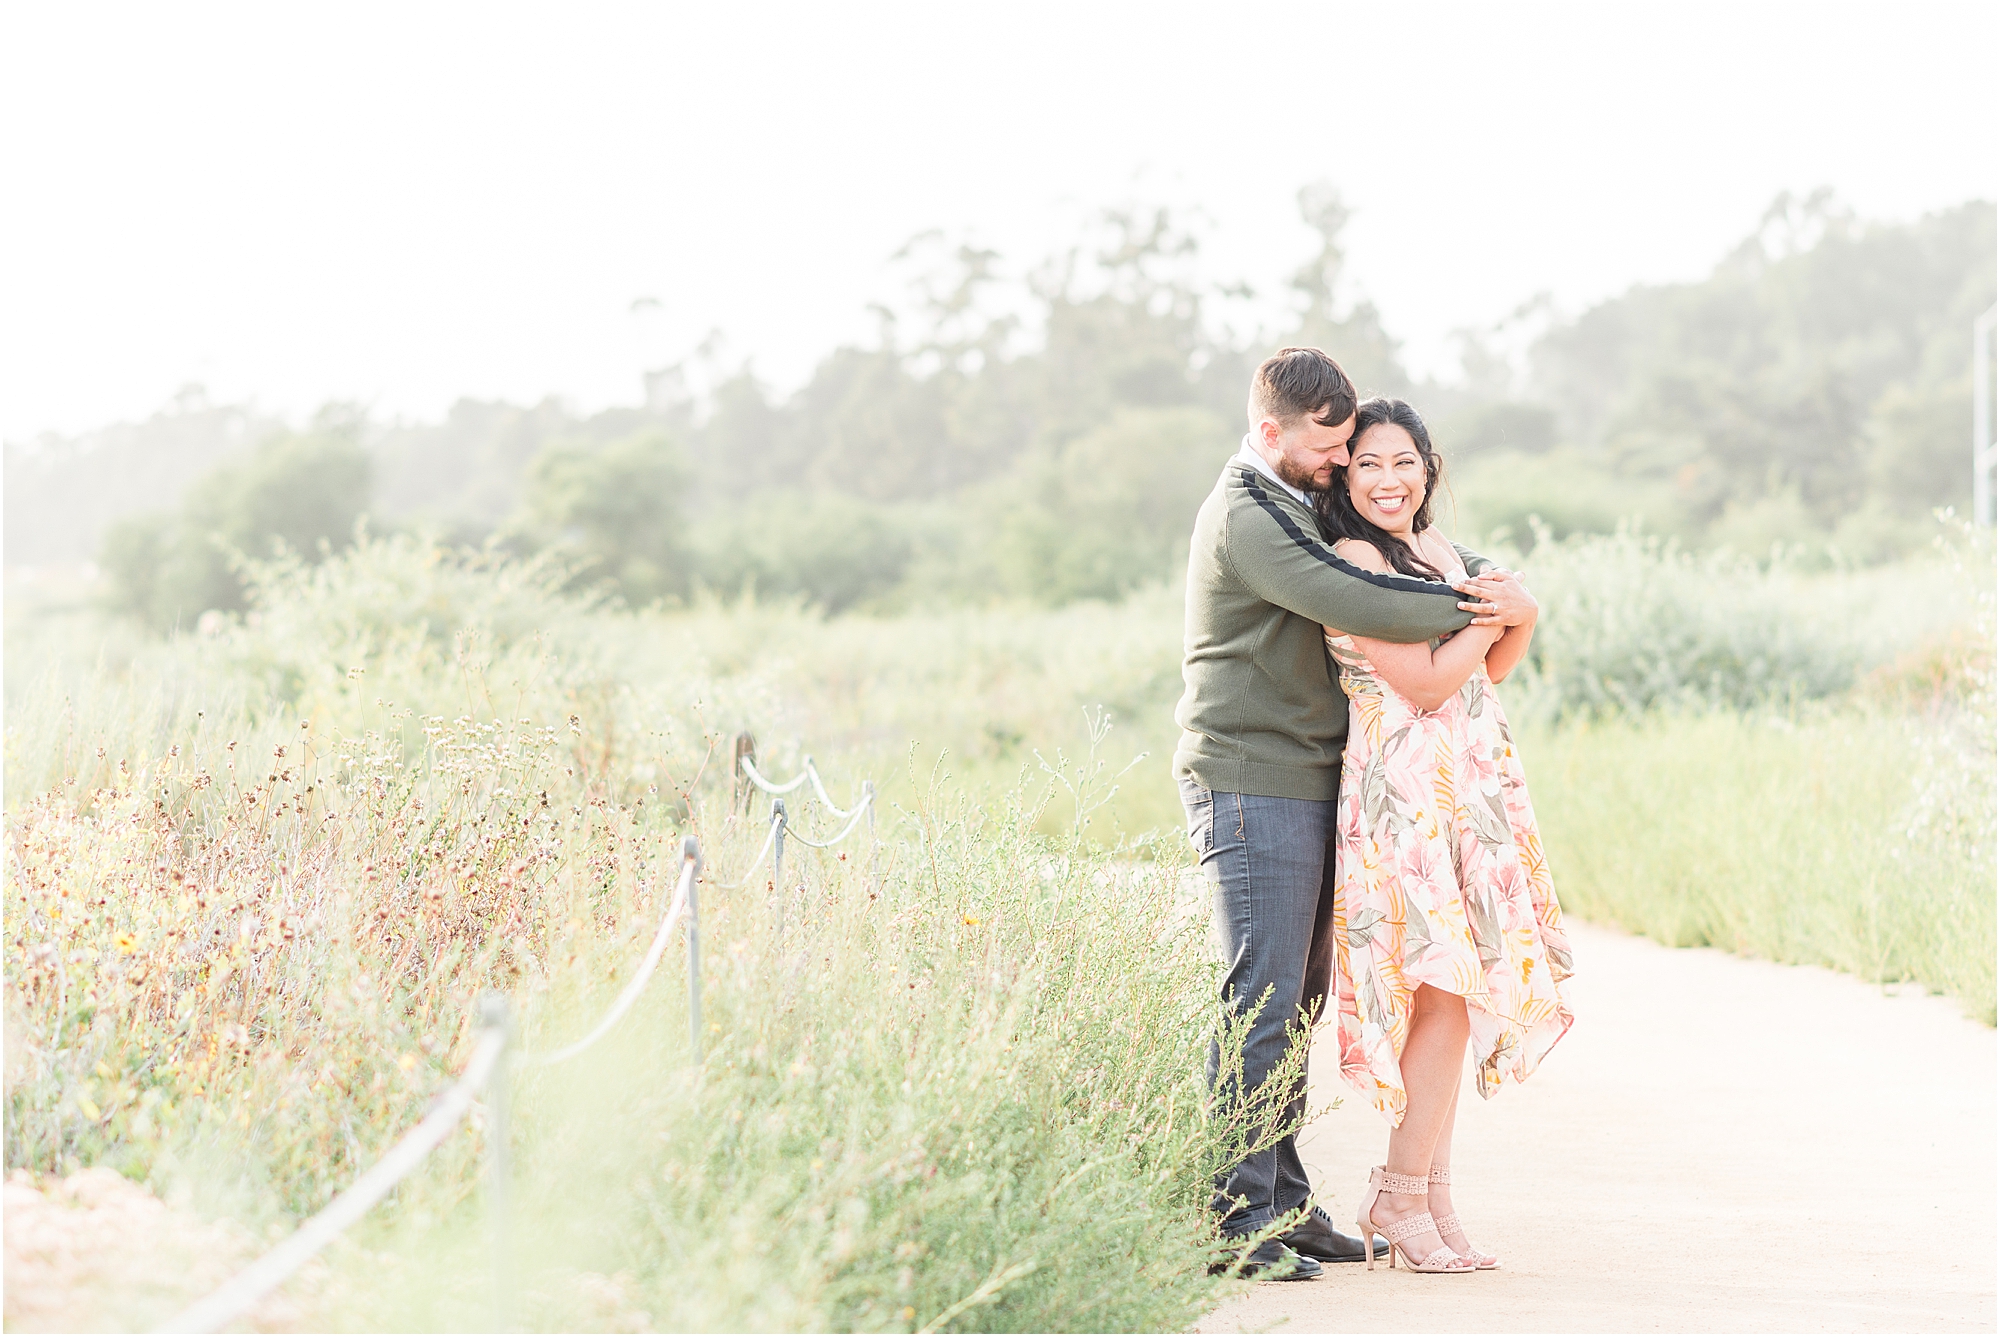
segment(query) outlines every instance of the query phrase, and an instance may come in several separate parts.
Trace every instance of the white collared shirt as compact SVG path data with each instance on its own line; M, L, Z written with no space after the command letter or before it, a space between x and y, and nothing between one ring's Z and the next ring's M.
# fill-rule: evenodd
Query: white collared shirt
M1241 448L1233 460L1250 466L1310 508L1312 504L1304 491L1286 482L1277 474L1253 445L1251 435L1247 433L1242 437Z

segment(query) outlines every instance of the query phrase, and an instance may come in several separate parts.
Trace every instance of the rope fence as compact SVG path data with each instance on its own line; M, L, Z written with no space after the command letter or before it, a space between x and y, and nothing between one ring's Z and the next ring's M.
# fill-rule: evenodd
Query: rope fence
M644 990L665 949L673 928L692 900L701 865L699 847L694 837L688 836L683 845L682 871L673 897L639 970L593 1029L581 1039L565 1047L545 1054L523 1055L518 1061L527 1066L542 1067L561 1063L588 1050L619 1022ZM691 960L690 971L691 998L698 990L696 966ZM699 1032L695 1035L697 1060L699 1056Z
M810 754L804 756L800 773L787 782L773 782L757 769L755 739L747 733L740 733L735 741L734 754L737 789L746 806L751 791L761 791L774 799L766 849L773 854L774 932L782 938L790 896L783 874L785 844L789 838L813 849L830 849L851 835L865 815L869 823L870 887L875 890L875 788L872 780L863 780L852 808L843 809L833 802ZM837 820L846 818L846 825L830 838L820 842L793 831L783 797L809 783L821 804ZM763 859L762 851L742 881L732 887L747 885Z
M488 1134L484 1179L493 1243L496 1328L507 1328L511 1274L507 1264L506 1082L510 1025L506 997L490 992L480 999L479 1039L458 1078L436 1098L427 1114L351 1185L285 1239L200 1300L153 1330L162 1333L214 1333L234 1323L366 1214L445 1141L483 1095ZM522 1068L544 1068L563 1063L590 1049L614 1029L644 993L678 924L686 922L690 1053L697 1066L703 1059L699 934L699 889L705 864L695 836L683 839L680 871L673 895L637 972L593 1028L579 1040L550 1052L512 1056ZM795 834L791 837L815 849L827 849L849 837L865 815L869 821L872 884L875 790L872 780L864 780L854 806L843 810L833 803L810 757L799 775L779 787L754 770L754 741L745 733L736 740L740 782L773 796L773 811L764 845L739 881L712 885L730 890L747 886L767 855L775 855L773 886L778 890L778 933L783 933L783 859L789 819L782 797L808 784L825 809L847 824L829 840L817 841Z
M506 1040L505 1001L490 995L482 1001L481 1038L460 1078L439 1098L430 1113L370 1169L295 1232L207 1296L154 1330L167 1333L212 1333L236 1320L358 1220L441 1144L470 1109L476 1094L488 1086L499 1070Z

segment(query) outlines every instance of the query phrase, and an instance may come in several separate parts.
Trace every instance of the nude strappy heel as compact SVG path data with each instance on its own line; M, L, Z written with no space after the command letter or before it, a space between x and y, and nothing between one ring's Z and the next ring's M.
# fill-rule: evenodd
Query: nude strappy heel
M1460 1252L1461 1257L1472 1259L1479 1270L1492 1270L1498 1267L1499 1259L1496 1255L1484 1253L1471 1244L1458 1214L1454 1211L1442 1217L1433 1219L1441 1238L1454 1233L1466 1241L1466 1249ZM1434 1184L1450 1184L1451 1178L1449 1166L1432 1165L1428 1173L1428 1182Z
M1418 1213L1383 1227L1372 1222L1372 1207L1383 1192L1411 1196L1428 1196L1428 1178L1389 1172L1383 1165L1372 1168L1357 1216L1357 1225L1365 1242L1375 1233L1381 1233L1390 1243L1389 1267L1393 1270L1399 1252L1409 1270L1422 1273L1469 1272L1477 1270L1474 1261L1460 1256L1448 1246L1441 1246L1420 1261L1413 1259L1403 1247L1403 1240L1437 1230L1437 1226L1428 1212ZM1373 1270L1373 1249L1364 1249L1368 1270Z

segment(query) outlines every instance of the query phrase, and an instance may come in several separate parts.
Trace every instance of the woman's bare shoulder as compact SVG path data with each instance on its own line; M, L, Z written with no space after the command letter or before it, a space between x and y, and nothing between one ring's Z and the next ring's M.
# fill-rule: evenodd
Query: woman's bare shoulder
M1461 564L1461 560L1451 540L1435 527L1431 527L1418 536L1418 554L1439 570L1447 572Z
M1338 555L1354 565L1373 572L1388 572L1391 568L1375 544L1365 540L1348 538L1339 540L1332 546Z

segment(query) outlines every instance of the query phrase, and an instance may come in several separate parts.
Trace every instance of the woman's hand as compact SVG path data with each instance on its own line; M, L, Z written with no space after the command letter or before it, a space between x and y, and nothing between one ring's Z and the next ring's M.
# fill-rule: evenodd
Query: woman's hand
M1475 614L1470 625L1512 627L1532 625L1538 616L1539 605L1526 588L1519 574L1502 568L1491 568L1458 584L1454 588L1468 597L1459 603L1460 609Z
M1471 626L1497 630L1498 637L1486 654L1485 664L1490 681L1497 684L1505 679L1526 654L1539 610L1538 603L1528 591L1518 573L1494 568L1462 583L1456 587L1470 597L1459 607L1475 614Z

